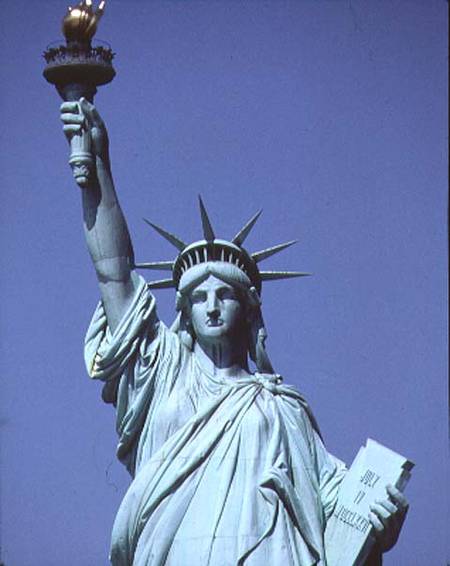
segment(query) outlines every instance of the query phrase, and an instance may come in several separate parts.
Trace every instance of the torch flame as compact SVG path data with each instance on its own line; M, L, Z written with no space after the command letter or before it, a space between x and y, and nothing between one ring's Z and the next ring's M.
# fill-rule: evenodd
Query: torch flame
M102 0L94 12L92 0L82 0L77 6L73 7L69 6L66 16L64 17L62 26L64 35L68 41L79 41L84 43L89 42L96 33L98 22L103 14L106 1Z

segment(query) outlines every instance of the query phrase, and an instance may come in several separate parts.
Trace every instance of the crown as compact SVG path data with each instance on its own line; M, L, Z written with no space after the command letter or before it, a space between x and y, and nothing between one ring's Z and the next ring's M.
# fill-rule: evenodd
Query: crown
M311 273L292 271L261 271L258 267L258 263L294 244L297 240L288 241L256 252L250 253L245 250L242 245L258 219L262 211L257 212L239 231L230 241L216 238L213 228L202 200L199 195L199 203L204 239L187 244L178 237L146 219L143 220L163 237L178 249L179 253L175 260L134 264L136 268L154 270L164 270L172 272L172 277L147 283L149 288L178 288L181 277L190 268L203 263L219 261L229 263L236 266L246 274L260 295L263 281L284 279L297 277L307 276Z

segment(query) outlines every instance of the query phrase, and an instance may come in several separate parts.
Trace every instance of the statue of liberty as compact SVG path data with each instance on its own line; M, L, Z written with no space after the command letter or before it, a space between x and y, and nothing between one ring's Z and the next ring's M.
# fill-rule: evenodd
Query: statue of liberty
M83 98L61 104L61 117L68 140L81 134L89 137L93 161L93 175L75 176L81 188L85 237L99 284L101 298L86 335L85 358L89 375L104 382L102 400L113 405L117 411L118 457L131 474L131 483L119 509L113 527L110 556L112 566L265 566L327 566L324 530L334 508L347 467L326 450L314 418L304 398L275 373L265 348L266 331L261 310L261 287L264 280L300 276L305 273L260 271L259 263L294 242L280 244L256 253L247 252L243 244L259 215L255 215L231 240L217 238L204 205L200 199L203 239L189 244L158 226L151 225L178 250L175 260L136 265L129 231L116 194L111 171L106 128L95 106ZM381 555L396 543L407 509L407 501L397 488L388 485L385 498L372 506L369 517L377 542L366 564L381 564ZM152 288L175 288L177 317L170 329L159 320ZM139 268L168 270L170 277L148 284L135 270ZM248 360L252 360L256 370L251 371Z

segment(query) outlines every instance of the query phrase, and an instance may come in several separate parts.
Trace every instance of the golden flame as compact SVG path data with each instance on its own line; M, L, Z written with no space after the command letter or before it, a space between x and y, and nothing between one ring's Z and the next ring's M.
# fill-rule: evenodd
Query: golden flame
M98 22L103 14L106 1L102 0L99 4L96 10L93 9L92 0L82 0L78 5L73 8L69 6L66 16L64 17L62 27L64 35L68 41L78 41L85 42L90 41L95 34Z

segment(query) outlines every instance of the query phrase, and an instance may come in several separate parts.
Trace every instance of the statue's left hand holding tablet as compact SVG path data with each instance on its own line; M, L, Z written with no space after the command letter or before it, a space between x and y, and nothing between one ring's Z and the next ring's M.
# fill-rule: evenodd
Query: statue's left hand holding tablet
M399 537L409 506L408 500L398 489L391 485L386 486L387 496L385 499L377 501L371 506L369 516L379 548L383 553L389 551L396 543Z

